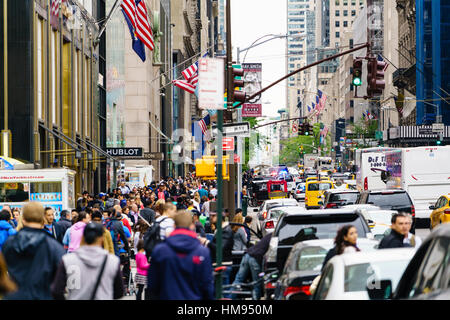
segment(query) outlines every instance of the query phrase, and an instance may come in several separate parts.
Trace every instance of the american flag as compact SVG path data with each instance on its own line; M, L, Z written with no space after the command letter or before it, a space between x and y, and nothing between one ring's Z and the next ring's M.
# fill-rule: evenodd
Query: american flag
M185 80L174 80L172 81L174 85L192 94L195 93L196 87L197 89L198 79L198 65L199 61L196 61L196 62L183 71L182 70L182 74ZM203 56L203 58L207 56L209 52L206 52Z
M319 108L319 112L321 112L325 107L325 105L327 97L325 93L324 93L320 90L318 90L318 97L320 102L319 103L320 107Z
M196 89L196 85L194 85L186 81L180 80L173 80L173 84L181 89L186 91L192 94L194 94Z
M57 17L58 15L59 17L59 13L61 2L61 0L53 0L51 6L51 13L52 15Z
M140 39L151 51L154 50L154 40L153 35L148 19L148 13L146 5L144 0L124 0L121 6L127 16L131 22L136 32L136 37Z
M202 131L202 132L204 136L208 130L208 126L210 125L210 116L208 113L203 119L198 122L198 124Z

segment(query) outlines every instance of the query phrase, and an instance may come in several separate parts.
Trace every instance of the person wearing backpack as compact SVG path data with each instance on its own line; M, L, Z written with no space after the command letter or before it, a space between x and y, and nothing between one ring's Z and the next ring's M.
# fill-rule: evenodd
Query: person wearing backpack
M68 293L67 300L109 300L122 298L124 291L119 259L102 248L103 242L103 234L104 230L101 223L92 222L87 224L83 232L83 245L75 252L64 255L60 264L56 272L55 278L51 286L51 291L54 298L58 300L64 300L66 288Z
M124 231L122 222L120 221L121 213L116 213L116 210L114 208L110 208L108 212L108 218L105 220L104 225L111 234L112 239L114 247L115 256L120 257L120 252L122 248L127 252L129 252L129 246L127 237Z
M164 241L171 233L174 229L174 222L173 217L176 213L176 207L173 203L169 202L167 203L161 204L162 215L159 216L148 230L144 236L144 247L147 257L150 256L155 246L160 243Z
M197 239L197 235L192 229L194 228L191 214L185 211L180 211L174 217L176 228L166 240L155 247L151 256L150 267L147 274L148 286L148 291L150 299L159 300L210 300L214 299L214 288L213 273L210 254L208 249L203 247Z

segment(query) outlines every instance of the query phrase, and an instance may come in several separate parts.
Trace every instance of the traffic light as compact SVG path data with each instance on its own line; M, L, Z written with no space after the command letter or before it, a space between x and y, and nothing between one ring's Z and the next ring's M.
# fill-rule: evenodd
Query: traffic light
M375 58L369 58L368 63L368 69L367 84L368 82L367 91L367 96L370 97L381 96L385 88L385 84L384 75L386 69L387 63L383 61L380 61Z
M313 134L313 129L311 124L307 123L305 123L304 135L308 136Z
M305 123L301 123L300 125L299 123L298 132L298 136L303 136L304 134L304 129L305 131L304 124Z
M244 74L244 70L241 68L236 67L238 66L233 66L232 70L233 78L233 88L234 88L232 100L230 101L237 102L245 102L246 94L244 91L240 91L239 89L244 87L244 82L243 78Z
M353 74L352 84L357 87L362 85L362 59L358 58L355 58L353 64L353 70L352 74Z

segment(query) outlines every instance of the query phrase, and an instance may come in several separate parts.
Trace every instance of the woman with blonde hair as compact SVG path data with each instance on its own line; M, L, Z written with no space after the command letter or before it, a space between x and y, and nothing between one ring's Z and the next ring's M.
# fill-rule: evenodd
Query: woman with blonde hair
M165 203L165 201L164 199L160 199L158 200L157 200L154 206L154 210L156 214L156 218L163 215L163 207Z
M247 235L243 226L237 225L233 225L231 226L233 233L233 251L244 251L247 247ZM241 213L235 215L232 221L232 223L241 224L245 223L244 222L244 218Z
M193 204L196 209L200 212L201 211L200 208L200 204L201 200L199 192L198 191L194 193Z

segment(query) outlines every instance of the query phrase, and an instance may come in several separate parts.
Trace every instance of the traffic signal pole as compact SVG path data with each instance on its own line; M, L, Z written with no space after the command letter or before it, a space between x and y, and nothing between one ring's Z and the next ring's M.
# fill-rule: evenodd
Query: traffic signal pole
M366 42L365 44L358 46L340 53L328 57L315 62L311 64L298 69L286 75L280 79L272 83L268 86L250 96L245 98L245 100L228 109L234 109L238 108L245 103L253 99L264 92L283 81L296 74L303 71L327 61L333 60L337 58L365 48L369 48L370 44Z

